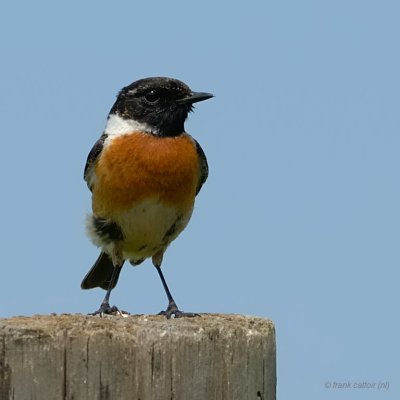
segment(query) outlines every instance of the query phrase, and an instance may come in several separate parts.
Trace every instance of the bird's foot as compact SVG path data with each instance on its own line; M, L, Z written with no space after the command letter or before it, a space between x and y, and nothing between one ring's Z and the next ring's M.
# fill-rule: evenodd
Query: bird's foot
M115 306L110 306L108 302L103 302L98 310L93 313L88 314L91 315L95 316L97 315L102 318L106 315L120 316L125 317L129 315L129 313L125 311L121 310L120 310Z
M158 315L163 315L168 319L169 319L173 316L174 318L191 317L200 317L200 314L180 311L176 305L175 302L171 302L165 311L161 311Z

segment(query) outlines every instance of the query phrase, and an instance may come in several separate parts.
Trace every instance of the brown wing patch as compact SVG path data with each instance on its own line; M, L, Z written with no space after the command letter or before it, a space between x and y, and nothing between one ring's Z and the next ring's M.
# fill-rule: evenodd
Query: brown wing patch
M195 194L200 178L200 163L194 140L187 134L169 138L155 136L138 132L114 138L103 150L101 157L96 166L96 184L93 190L93 209L95 214L105 217L110 217L115 212L128 209L137 202L147 198L159 198L162 202L185 209L193 205Z

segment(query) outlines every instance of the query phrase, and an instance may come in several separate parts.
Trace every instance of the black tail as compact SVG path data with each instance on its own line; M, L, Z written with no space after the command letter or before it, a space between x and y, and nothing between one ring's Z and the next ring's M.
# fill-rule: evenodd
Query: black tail
M109 285L114 268L111 258L105 253L101 252L98 258L93 266L86 275L83 280L81 284L81 289L90 289L94 288L99 287L105 290L109 289ZM112 289L115 287L118 281L119 275L121 269L119 269L118 274L115 279L114 286L113 284Z

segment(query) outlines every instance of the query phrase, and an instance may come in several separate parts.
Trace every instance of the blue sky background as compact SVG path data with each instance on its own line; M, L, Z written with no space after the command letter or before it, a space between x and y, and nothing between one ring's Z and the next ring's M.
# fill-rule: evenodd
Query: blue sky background
M190 226L169 249L164 260L164 272L179 306L186 311L236 313L272 318L277 328L278 395L280 399L400 399L399 293L400 195L400 78L400 2L367 0L215 2L159 1L94 1L24 1L4 2L0 7L1 62L0 67L1 153L0 162L2 225L0 316L52 313L86 313L96 309L104 294L101 290L81 291L79 283L99 253L83 232L85 215L90 209L90 194L81 176L88 151L102 132L108 112L120 88L141 77L162 75L180 78L195 90L213 92L216 98L198 105L185 127L200 142L208 157L211 174L199 197ZM137 269L126 267L111 302L133 313L155 313L166 307L165 295L155 269L147 262ZM390 382L389 390L359 389L325 389L325 382Z

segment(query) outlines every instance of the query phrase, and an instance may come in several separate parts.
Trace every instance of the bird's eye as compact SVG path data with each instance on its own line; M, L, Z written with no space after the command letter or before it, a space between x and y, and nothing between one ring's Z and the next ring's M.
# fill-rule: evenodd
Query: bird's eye
M154 103L158 101L160 97L156 90L151 90L144 94L146 95L144 96L147 101L151 103Z

